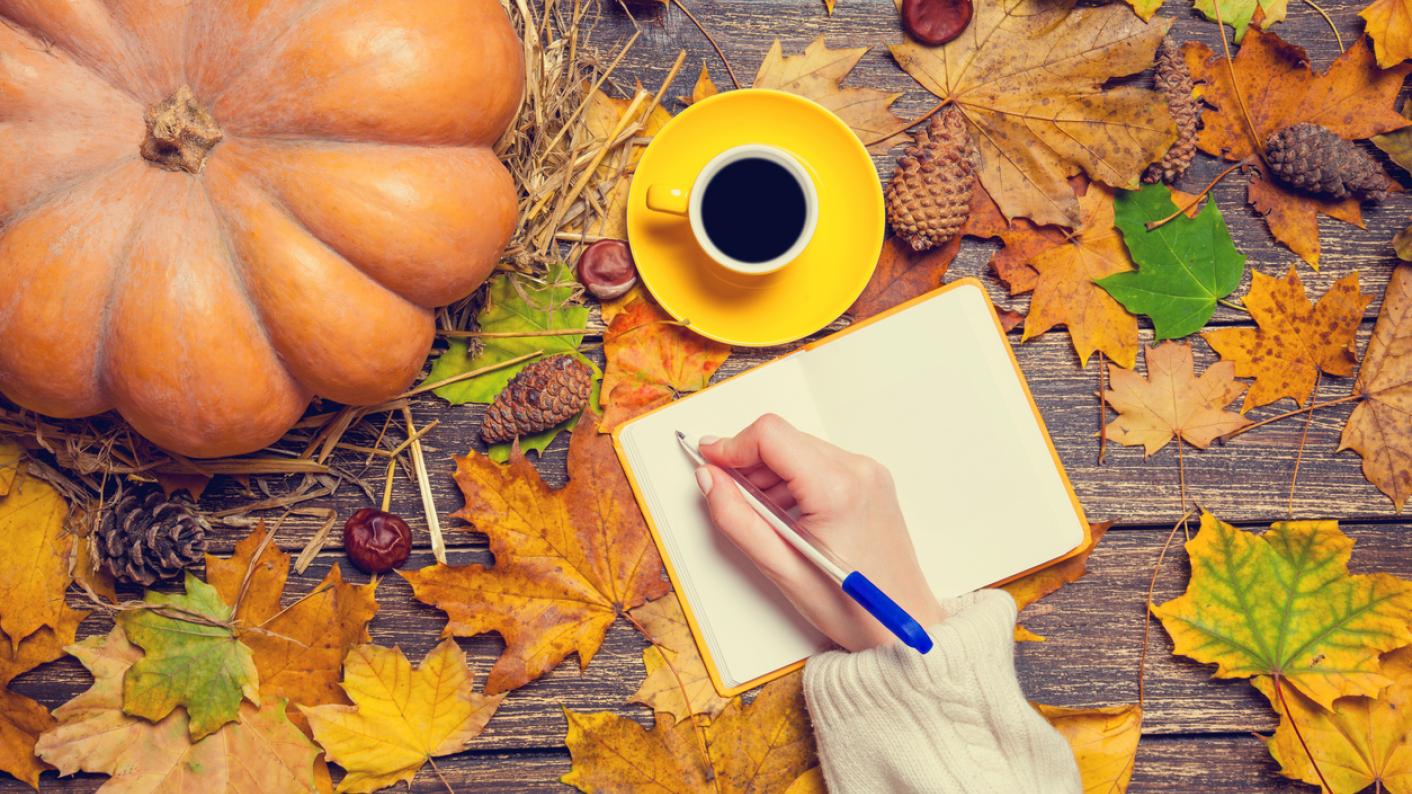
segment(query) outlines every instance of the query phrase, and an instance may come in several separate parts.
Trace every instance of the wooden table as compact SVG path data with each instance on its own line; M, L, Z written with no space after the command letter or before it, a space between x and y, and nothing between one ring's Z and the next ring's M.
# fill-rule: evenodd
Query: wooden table
M1135 702L1145 591L1163 540L1180 514L1178 459L1173 445L1144 460L1141 449L1109 446L1105 462L1098 462L1097 361L1082 369L1062 329L1020 345L1018 330L1010 336L1065 465L1091 519L1117 522L1093 555L1087 576L1026 611L1023 622L1049 641L1020 645L1018 661L1026 693L1037 701L1076 706ZM1364 480L1355 454L1334 452L1349 405L1314 413L1295 491L1289 491L1303 419L1275 423L1208 452L1185 452L1186 478L1192 500L1227 520L1252 528L1289 517L1338 519L1357 543L1353 568L1412 576L1412 533L1387 499ZM1274 727L1274 713L1245 681L1210 681L1211 669L1172 656L1164 630L1154 625L1149 647L1146 718L1132 791L1211 792L1310 790L1283 780L1255 734ZM556 780L569 769L561 708L615 711L649 724L647 709L624 702L643 677L640 636L620 620L587 670L581 674L574 660L510 695L473 751L444 761L441 767L458 791L562 791ZM822 33L831 46L872 46L851 82L905 92L897 112L915 116L933 100L891 61L884 46L901 38L891 0L841 0L831 19L816 0L686 0L720 42L743 81L749 81L775 37L794 53ZM1395 260L1388 241L1409 219L1407 196L1366 208L1366 230L1324 219L1322 271L1298 266L1311 295L1318 296L1338 278L1357 271L1365 292L1377 295L1363 322L1359 346L1365 345ZM619 83L657 87L680 49L689 50L689 61L670 96L684 95L703 61L724 84L722 65L680 10L638 5L643 35L617 74ZM482 408L452 407L425 397L414 404L418 425L439 418L442 425L425 439L442 521L463 502L450 477L450 455L475 447ZM416 661L436 643L444 616L414 600L407 584L393 575L379 589L380 612L370 628L376 642L399 646ZM1251 270L1279 275L1297 258L1272 240L1244 199L1245 179L1237 175L1214 192ZM90 679L76 661L67 658L24 676L13 687L53 708L87 687ZM1306 5L1291 3L1289 20L1274 27L1280 35L1307 48L1317 68L1323 69L1339 51L1326 24ZM999 305L1024 309L1025 299L1011 299L986 268L993 246L968 239L949 276L981 275ZM1177 19L1172 32L1178 40L1199 39L1221 50L1215 27L1175 0L1162 12ZM1157 598L1164 601L1183 590L1188 576L1184 553L1176 546L1158 579ZM466 532L450 532L451 561L460 564L489 560L482 536ZM594 37L607 51L632 28L615 4L608 3ZM493 634L462 642L479 677L484 675L502 646ZM1324 0L1349 42L1361 31L1357 2ZM341 555L336 538L290 590L305 593ZM280 544L293 552L303 547L319 522L294 517L280 531ZM251 500L227 479L214 484L203 505L213 509ZM563 482L567 437L560 437L539 463L551 482ZM424 529L416 489L400 481L393 508ZM750 367L783 351L738 350L722 370L721 377ZM91 791L102 781L97 777L57 780L49 773L42 782L48 790ZM1220 169L1202 156L1182 184L1196 190ZM366 502L356 489L346 488L329 504L343 517ZM1347 395L1351 379L1324 378L1319 399ZM213 537L213 550L226 554L244 530L221 529ZM1249 324L1248 316L1220 307L1211 325ZM408 568L432 563L425 532ZM96 615L81 627L82 636L107 631L108 619ZM429 792L443 789L428 769L411 788ZM1198 367L1215 360L1206 344L1196 341ZM1287 401L1252 413L1258 419L1294 407ZM936 450L936 455L987 455L977 450ZM917 422L927 421L925 395L919 395ZM892 160L878 157L880 171L890 175ZM23 788L2 775L0 789Z

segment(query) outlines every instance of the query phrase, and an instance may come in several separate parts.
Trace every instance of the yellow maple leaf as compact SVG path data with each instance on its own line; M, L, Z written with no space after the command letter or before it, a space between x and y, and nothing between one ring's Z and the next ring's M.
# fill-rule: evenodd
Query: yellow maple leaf
M1406 431L1407 416L1412 415L1412 350L1405 341L1412 325L1412 267L1399 266L1394 271L1387 287L1378 319L1354 391L1363 398L1349 416L1341 436L1340 449L1352 449L1362 456L1364 476L1390 498L1399 511L1412 492L1412 435Z
M1093 708L1069 708L1035 703L1035 707L1064 737L1073 748L1085 794L1121 794L1126 791L1133 772L1136 753L1141 736L1142 708L1135 704Z
M25 473L18 473L13 479L6 495L0 497L0 559L14 562L0 581L0 630L14 645L43 627L57 629L83 616L66 605L65 593L72 581L68 566L74 540L64 527L68 508L59 492L47 483Z
M786 55L778 38L773 42L754 80L753 87L780 90L806 97L822 105L840 117L874 153L884 153L904 139L905 122L891 111L891 107L902 94L866 87L842 86L843 82L868 51L867 47L830 49L822 36L818 36L800 55Z
M1086 571L1087 562L1093 551L1114 522L1107 521L1098 523L1090 523L1090 535L1088 543L1078 554L1001 585L1001 589L1009 593L1015 601L1017 610L1021 610L1082 577ZM1036 634L1022 626L1016 625L1015 636L1017 641L1045 641L1044 637Z
M673 116L659 104L654 105L648 100L649 94L640 85L632 99L614 98L595 88L586 100L585 109L571 136L573 151L589 151L613 143L609 139L629 109L635 114L627 123L637 127L631 141L622 144L620 150L604 159L596 170L598 197L593 200L604 208L601 218L584 229L582 223L571 224L571 230L616 239L627 240L627 207L630 183L647 144Z
M516 452L505 466L477 454L457 458L456 480L466 498L466 507L457 514L487 536L495 565L433 566L401 575L411 584L416 598L448 613L446 633L462 637L497 631L507 645L487 677L486 692L496 693L519 687L559 664L570 653L578 653L581 669L588 665L618 614L668 592L659 557L609 438L585 428L572 434L568 460L569 484L560 490L549 489L533 466Z
M1236 376L1256 378L1241 407L1242 412L1288 397L1301 404L1312 395L1319 371L1336 376L1351 376L1356 364L1356 334L1363 312L1373 297L1359 292L1357 271L1336 281L1315 305L1310 303L1294 266L1280 280L1255 271L1244 304L1258 326L1215 329L1202 335L1223 360L1234 362Z
M677 721L699 714L713 719L731 702L717 694L676 595L672 593L631 610L629 614L652 644L642 652L647 674L645 680L629 700L649 706L656 712L669 714Z
M206 555L207 580L226 603L234 605L243 583L245 587L236 615L238 639L251 650L258 672L261 698L281 698L300 705L347 704L338 676L345 656L352 647L370 640L366 627L378 610L374 585L362 586L344 582L337 563L310 593L285 608L280 605L289 572L289 557L272 540L266 543L267 531L262 524L237 544L231 558ZM264 549L253 569L250 562L263 543ZM298 724L302 717L296 712L292 714Z
M1373 40L1378 65L1386 70L1412 57L1412 7L1407 0L1375 0L1358 13L1365 21L1365 32Z
M1374 695L1390 681L1380 670L1379 653L1412 643L1412 584L1388 574L1351 575L1346 572L1354 542L1340 531L1336 521L1277 521L1261 536L1239 529L1203 513L1199 533L1185 545L1191 561L1191 577L1185 594L1152 608L1172 638L1175 653L1217 666L1216 678L1247 678L1259 675L1279 675L1323 708L1331 708L1334 700L1345 695Z
M716 719L703 727L660 714L651 732L634 721L609 712L581 713L564 709L568 729L565 740L574 766L560 781L586 792L646 790L687 793L714 790L727 793L783 791L815 765L815 753L802 690L802 673L795 673L766 685L748 707L735 697Z
M1174 436L1200 449L1205 449L1217 438L1250 423L1240 415L1224 408L1244 392L1245 385L1235 380L1236 366L1228 360L1210 366L1199 378L1195 373L1192 349L1189 343L1166 342L1156 347L1146 347L1147 379L1135 371L1109 366L1109 389L1105 393L1105 401L1120 414L1105 428L1108 438L1125 445L1144 447L1147 456L1166 446Z
M1133 269L1127 250L1115 225L1113 191L1101 185L1091 184L1080 200L1081 222L1077 233L1064 243L1041 251L1029 262L1037 272L1029 313L1025 321L1022 341L1036 337L1057 325L1066 325L1081 362L1084 366L1095 351L1101 351L1122 367L1133 368L1138 347L1138 321L1094 280Z
M1079 7L1042 0L999 0L977 4L968 32L942 47L928 47L912 41L891 47L895 60L925 88L960 110L970 126L980 157L978 178L1007 218L1028 217L1039 223L1077 227L1083 216L1066 179L1081 172L1098 182L1117 187L1135 187L1142 169L1165 152L1175 139L1175 128L1163 96L1135 85L1107 86L1108 81L1148 69L1171 20L1146 23L1121 6Z
M1275 733L1266 744L1285 776L1317 786L1321 783L1311 761L1316 762L1334 794L1353 794L1373 785L1392 794L1412 793L1412 747L1407 743L1412 736L1412 648L1403 648L1383 656L1382 671L1393 682L1375 697L1347 697L1336 700L1331 709L1325 709L1288 686L1277 692L1273 678L1261 677L1251 682L1266 696L1281 720Z
M0 497L6 496L9 492L18 473L23 450L15 443L7 441L0 441Z
M702 68L694 85L690 96L681 97L681 101L687 105L694 104L719 93L719 89L711 78L708 67L703 64Z
M350 651L345 662L343 688L354 705L300 706L327 757L348 771L337 791L370 792L404 781L409 782L430 758L462 752L482 731L505 697L474 694L472 676L466 665L465 655L452 639L446 639L433 649L415 671L400 650L364 644Z
M63 620L57 629L42 628L15 644L0 632L0 769L38 789L40 773L48 767L35 756L34 747L40 735L54 726L55 722L43 705L27 697L11 692L7 687L15 677L40 665L57 659L64 654L64 647L74 642L77 625L85 614L77 612Z

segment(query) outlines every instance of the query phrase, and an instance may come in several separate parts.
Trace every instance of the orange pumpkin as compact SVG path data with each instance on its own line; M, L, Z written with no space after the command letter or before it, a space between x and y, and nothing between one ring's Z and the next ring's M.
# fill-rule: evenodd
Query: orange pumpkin
M516 223L516 187L491 148L516 115L525 82L521 45L497 0L0 0L0 391L20 405L54 417L80 417L114 409L155 443L186 456L211 457L254 451L277 439L298 419L314 394L348 404L374 404L404 390L422 366L434 335L434 309L471 293L491 271Z

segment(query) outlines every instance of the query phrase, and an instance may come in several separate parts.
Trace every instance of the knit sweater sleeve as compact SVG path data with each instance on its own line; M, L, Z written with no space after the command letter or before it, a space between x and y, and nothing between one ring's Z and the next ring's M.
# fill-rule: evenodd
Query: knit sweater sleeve
M898 643L857 653L831 651L812 658L805 667L804 686L824 774L830 792L1050 792L1076 794L1082 790L1074 755L1066 742L1027 702L1015 674L1013 630L1017 613L1013 599L1001 590L984 590L943 603L947 618L929 630L935 641L934 649L924 656Z

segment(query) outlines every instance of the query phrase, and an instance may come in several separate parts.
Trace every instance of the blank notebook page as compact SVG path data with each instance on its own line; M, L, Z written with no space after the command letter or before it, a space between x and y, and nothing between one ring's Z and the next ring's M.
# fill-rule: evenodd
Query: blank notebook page
M696 436L734 434L765 412L776 412L802 430L878 460L891 470L916 553L938 597L948 597L986 586L1065 555L1084 541L1086 526L1054 459L981 287L967 281L876 322L717 385L628 424L619 434L620 445L683 595L725 686L733 687L771 673L827 647L827 641L810 628L762 575L711 526L694 479L694 467L675 443L675 429ZM886 591L886 579L864 571Z

